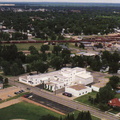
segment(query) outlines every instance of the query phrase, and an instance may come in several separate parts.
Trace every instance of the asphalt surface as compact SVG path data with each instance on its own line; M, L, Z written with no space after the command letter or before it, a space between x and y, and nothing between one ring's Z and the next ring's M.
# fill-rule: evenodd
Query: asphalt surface
M35 101L36 102L46 106L54 109L63 113L67 114L71 112L75 111L75 109L70 108L61 104L55 102L42 97L35 94L34 93L32 98L29 99Z
M19 87L22 89L30 88L30 92L31 92L39 96L50 100L63 105L76 110L83 111L90 111L91 114L99 118L103 119L103 118L107 120L118 120L120 119L115 116L105 112L103 112L99 110L89 106L85 105L82 104L71 100L65 99L54 94L40 89L41 88L36 87L32 87L18 82L14 82L14 79L17 79L14 77L9 78L11 79L10 83Z

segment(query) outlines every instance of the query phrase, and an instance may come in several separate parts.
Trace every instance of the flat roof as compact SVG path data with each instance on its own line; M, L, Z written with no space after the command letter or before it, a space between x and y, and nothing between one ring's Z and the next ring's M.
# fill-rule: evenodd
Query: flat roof
M106 81L101 81L98 83L91 85L94 86L100 88L105 86L108 82L110 80Z
M84 85L82 84L76 84L78 85L69 86L69 88L75 89L76 90L80 90L88 88Z
M82 73L84 74L80 74L76 76L79 78L89 78L93 76L89 74L84 73L86 74Z

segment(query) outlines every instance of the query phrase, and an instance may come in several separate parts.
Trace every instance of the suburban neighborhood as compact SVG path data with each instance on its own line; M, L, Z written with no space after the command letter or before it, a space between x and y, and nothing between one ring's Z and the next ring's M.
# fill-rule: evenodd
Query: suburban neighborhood
M120 26L119 22L120 4L116 4L82 3L76 3L48 2L14 2L9 4L9 2L0 2L0 75L0 120L18 120L22 119L27 120L120 120Z

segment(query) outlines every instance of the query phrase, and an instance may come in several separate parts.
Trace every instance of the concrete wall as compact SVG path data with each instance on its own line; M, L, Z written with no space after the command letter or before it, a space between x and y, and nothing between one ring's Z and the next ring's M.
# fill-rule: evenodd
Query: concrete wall
M80 90L76 90L72 88L68 87L66 87L65 90L65 92L71 93L72 95L78 97L86 94L93 91L92 90L92 89L88 87L85 89Z

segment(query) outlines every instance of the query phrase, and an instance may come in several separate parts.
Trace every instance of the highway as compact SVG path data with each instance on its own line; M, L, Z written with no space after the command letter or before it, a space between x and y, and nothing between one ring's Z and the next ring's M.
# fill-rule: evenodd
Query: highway
M30 88L30 92L32 92L37 95L50 100L63 105L76 110L83 111L90 111L91 114L97 117L102 119L103 118L107 120L119 120L118 118L108 113L103 112L99 110L86 105L84 105L75 101L70 100L66 99L63 98L56 95L52 93L46 92L48 91L41 90L41 89L37 87L33 87L17 82L14 81L15 77L10 77L9 80L10 78L9 82L10 84L20 87L22 89Z

